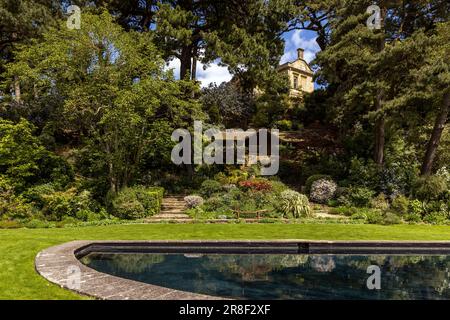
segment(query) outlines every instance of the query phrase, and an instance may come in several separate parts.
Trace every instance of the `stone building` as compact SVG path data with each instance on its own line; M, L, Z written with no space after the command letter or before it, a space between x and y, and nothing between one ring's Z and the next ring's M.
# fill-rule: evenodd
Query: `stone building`
M302 92L310 93L314 91L313 72L309 65L304 59L304 49L300 48L297 51L297 59L291 62L287 62L283 64L278 67L278 71L281 73L287 74L290 84L290 96L294 98L299 98L302 96Z

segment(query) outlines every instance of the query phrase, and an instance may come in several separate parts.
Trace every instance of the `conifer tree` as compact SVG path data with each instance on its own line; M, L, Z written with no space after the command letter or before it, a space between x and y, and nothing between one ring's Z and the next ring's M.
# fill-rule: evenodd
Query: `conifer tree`
M420 29L433 30L439 22L448 19L448 3L444 1L379 1L375 2L381 8L381 30L370 30L366 24L368 16L366 9L373 1L341 1L335 15L331 21L332 31L329 44L323 52L319 53L317 61L320 68L318 75L318 81L328 86L328 90L332 92L332 103L335 107L334 116L346 133L357 122L368 122L373 131L372 149L374 161L382 167L384 160L384 149L386 137L386 130L390 130L392 125L390 120L393 111L388 108L388 102L398 97L404 83L394 83L392 79L400 79L407 76L410 72L409 67L389 58L389 52L409 38ZM409 60L421 58L411 54Z
M0 0L0 75L4 69L4 64L13 60L13 50L16 45L22 43L28 43L33 39L39 37L49 26L54 25L56 19L61 16L61 7L59 1L49 0ZM21 103L21 91L20 84L16 75L13 75L14 79L12 89L16 103Z

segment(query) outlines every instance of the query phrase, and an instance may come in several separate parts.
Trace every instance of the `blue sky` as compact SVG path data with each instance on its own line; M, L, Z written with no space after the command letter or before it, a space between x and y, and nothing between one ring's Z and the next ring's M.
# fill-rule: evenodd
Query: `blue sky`
M285 45L285 52L281 59L281 64L286 62L295 60L297 57L297 48L301 48L305 49L304 58L309 63L314 59L316 54L320 49L316 41L316 33L312 31L304 30L294 30L284 35Z
M283 37L285 41L285 52L281 59L281 63L295 60L297 56L297 48L301 47L305 49L304 57L307 62L309 62L313 60L316 54L320 49L315 40L316 38L316 33L312 31L302 30L294 30L284 35ZM226 67L221 67L216 63L211 63L209 67L203 70L203 65L199 63L197 67L197 79L202 82L202 86L207 86L211 83L215 82L218 86L222 82L231 80L231 76ZM176 76L179 74L179 70L180 64L178 59L174 59L169 64L168 68L173 68Z

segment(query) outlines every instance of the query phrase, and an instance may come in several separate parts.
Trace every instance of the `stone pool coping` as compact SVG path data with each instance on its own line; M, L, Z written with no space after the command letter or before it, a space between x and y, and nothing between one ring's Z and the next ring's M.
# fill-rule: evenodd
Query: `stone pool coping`
M222 298L181 291L131 280L99 272L82 264L76 256L76 251L81 248L96 243L118 243L121 241L73 241L64 244L51 247L39 252L35 259L35 268L38 273L49 281L63 288L71 290L83 295L104 300L216 300ZM73 270L80 271L79 286L73 285Z
M152 246L162 248L172 248L180 246L202 250L209 247L215 247L218 254L224 248L233 246L243 251L256 249L271 250L283 249L291 252L315 254L313 253L351 253L364 252L376 254L377 250L370 250L380 248L385 251L400 252L408 252L412 250L422 253L437 253L444 251L450 255L450 241L320 241L298 240L234 240L230 241L210 240L166 241L162 240L148 241L87 241L74 241L51 247L39 252L35 259L35 268L38 273L49 281L62 287L90 297L107 300L219 300L225 298L177 290L127 279L99 272L81 263L78 259L90 246L105 247L109 246L126 247ZM74 271L80 271L78 285L74 285Z

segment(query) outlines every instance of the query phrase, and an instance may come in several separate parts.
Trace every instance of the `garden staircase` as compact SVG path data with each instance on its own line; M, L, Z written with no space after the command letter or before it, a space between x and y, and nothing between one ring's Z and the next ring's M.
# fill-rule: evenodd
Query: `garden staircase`
M186 205L184 200L184 196L180 195L168 195L163 198L161 211L157 214L148 219L148 222L162 222L166 221L183 222L187 222L192 220L188 215L184 213L186 209Z

